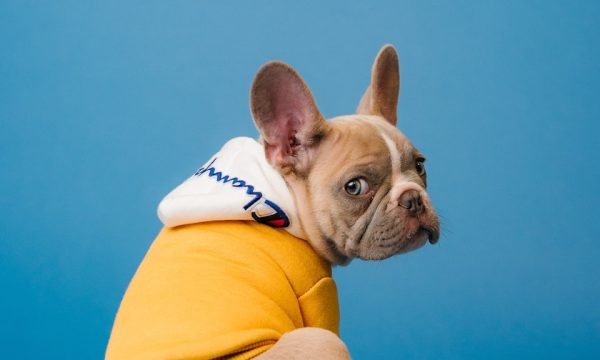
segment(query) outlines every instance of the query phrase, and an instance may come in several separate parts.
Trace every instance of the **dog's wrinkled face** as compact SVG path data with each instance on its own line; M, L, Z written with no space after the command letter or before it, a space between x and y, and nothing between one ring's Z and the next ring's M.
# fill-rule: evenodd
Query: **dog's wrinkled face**
M300 220L312 246L329 261L336 264L344 264L354 257L365 259L382 259L419 248L429 241L434 244L439 238L439 222L426 191L425 158L396 127L396 109L399 90L399 70L396 52L389 44L379 52L373 66L371 83L362 99L355 115L338 117L326 122L318 110L310 92L298 74L287 65L279 62L268 63L260 69L253 84L251 95L251 107L265 150L266 159L283 175L295 198Z
M341 261L346 257L357 257L365 259L382 259L398 253L410 251L424 245L427 240L435 244L439 236L439 223L425 190L426 176L423 157L404 135L379 116L349 116L333 119L329 135L324 139L307 180L307 197L319 231L327 242L328 248Z

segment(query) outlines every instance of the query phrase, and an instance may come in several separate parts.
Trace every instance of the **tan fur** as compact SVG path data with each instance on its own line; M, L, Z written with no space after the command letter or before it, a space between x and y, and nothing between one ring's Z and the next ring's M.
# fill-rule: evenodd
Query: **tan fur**
M310 176L305 180L289 179L288 183L295 196L304 228L313 247L333 263L344 263L354 256L366 259L382 259L396 254L413 250L425 244L425 238L414 239L410 237L415 235L416 227L423 225L430 227L437 232L439 228L439 223L425 190L425 181L414 173L414 159L421 155L403 134L379 116L354 115L335 118L329 121L329 135L323 139L316 154ZM368 165L382 180L374 193L370 195L371 203L367 208L358 207L357 211L353 211L354 204L349 204L340 199L340 193L332 192L332 181L351 178L354 170ZM418 222L406 215L397 205L401 190L415 189L422 195L427 211ZM390 152L381 131L396 144L396 149L400 156L401 163L392 166ZM386 248L380 248L380 240L368 240L374 237L388 243ZM393 220L382 222L382 226L375 226L378 221L393 217ZM399 232L399 222L404 224L406 229ZM331 239L334 244L325 240Z
M398 56L392 45L385 45L378 53L374 62L372 69L371 83L365 92L359 103L356 113L361 114L379 115L395 126L397 122L397 101L400 89L400 74Z
M399 67L397 54L392 46L386 45L380 50L373 64L371 82L362 98L354 115L342 116L325 121L318 109L310 91L300 76L286 64L276 62L267 64L259 70L251 92L251 106L256 124L259 129L268 161L282 174L294 198L302 227L315 251L333 264L346 264L353 258L378 260L419 248L429 241L434 244L439 237L439 222L426 190L426 176L417 172L417 159L424 157L396 127L396 113L399 90ZM261 358L312 359L348 359L349 355L342 342L319 329L300 329L287 334ZM345 190L345 185L358 178L366 185L364 193L352 194Z
M297 176L306 174L309 170L309 166L311 162L310 154L306 149L311 146L315 138L325 136L325 121L314 101L311 91L295 70L285 63L277 61L271 61L262 66L257 73L251 88L250 105L255 123L261 134L261 141L265 147L267 160L283 174L293 173ZM277 122L283 122L288 128L293 122L306 120L306 125L300 128L293 135L299 146L295 148L288 140L292 140L280 131L285 126L271 126ZM274 104L276 98L284 96L291 104L284 111ZM287 88L289 94L281 94ZM296 101L300 106L293 106ZM286 88L283 84L289 84Z
M302 226L315 250L334 264L343 264L355 257L366 259L382 259L421 247L428 239L434 244L439 236L439 222L425 190L426 180L424 175L416 173L416 160L422 156L405 136L395 127L397 100L399 92L399 69L397 53L392 46L386 45L380 50L373 64L371 82L357 109L359 114L339 117L326 122L320 113L309 89L300 76L288 65L278 62L268 63L259 70L251 90L251 106L256 124L260 132L268 161L283 175L294 197ZM400 206L400 198L410 188L418 194L420 214L414 214ZM354 179L361 179L371 186L368 193L349 197L343 191L345 184Z
M283 359L290 360L350 360L350 355L344 343L335 334L330 331L318 328L300 328L283 335L277 343L270 350L255 358L261 360L279 360Z

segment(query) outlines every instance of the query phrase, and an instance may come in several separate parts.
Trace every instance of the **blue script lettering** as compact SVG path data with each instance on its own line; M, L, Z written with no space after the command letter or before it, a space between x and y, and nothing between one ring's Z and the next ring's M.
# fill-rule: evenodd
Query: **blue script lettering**
M199 168L193 175L196 176L200 176L207 172L209 178L213 178L218 182L225 184L230 183L233 188L246 188L246 194L254 197L247 203L243 207L244 211L250 208L263 198L263 194L260 192L255 190L254 186L247 184L247 182L236 177L231 177L222 173L221 171L217 171L213 165L218 158L214 158L210 163L204 167ZM276 213L264 216L259 216L254 210L251 214L256 221L274 227L287 227L290 223L289 219L283 210L275 203L265 198L263 203Z
M207 172L209 177L214 177L217 182L221 182L225 184L230 183L234 187L242 188L246 188L246 194L255 197L248 202L242 209L247 210L257 202L263 197L262 193L254 190L254 186L248 184L243 180L239 179L236 177L230 177L229 175L225 175L220 171L218 171L212 166L217 159L218 158L214 158L206 167L202 167L197 170L194 174L194 176L200 176Z

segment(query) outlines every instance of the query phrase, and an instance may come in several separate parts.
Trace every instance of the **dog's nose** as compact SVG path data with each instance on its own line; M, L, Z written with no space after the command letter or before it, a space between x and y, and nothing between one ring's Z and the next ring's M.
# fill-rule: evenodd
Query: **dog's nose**
M413 189L410 189L401 194L398 202L399 206L408 210L411 215L418 215L424 212L424 205L421 196L419 192Z

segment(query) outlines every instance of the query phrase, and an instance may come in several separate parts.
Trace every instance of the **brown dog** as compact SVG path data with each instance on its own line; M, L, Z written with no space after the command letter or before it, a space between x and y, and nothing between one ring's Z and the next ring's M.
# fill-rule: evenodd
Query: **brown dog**
M253 83L251 94L251 109L262 140L267 161L282 174L294 196L301 223L313 248L333 264L345 264L355 257L378 260L422 247L428 241L433 244L439 240L439 222L426 190L425 158L416 148L396 127L396 113L399 90L399 67L397 54L392 46L388 45L380 50L373 65L371 83L361 100L355 115L343 116L326 121L320 113L310 91L301 78L290 66L280 62L267 63L259 71ZM263 354L263 358L343 358L348 356L341 341L320 329L300 329L287 334L269 351ZM312 347L317 352L310 354Z
M427 242L436 243L439 237L439 222L426 191L425 158L396 127L396 110L399 91L399 67L396 51L389 45L382 48L375 60L371 82L354 115L344 116L325 121L305 83L291 67L281 62L269 62L259 70L251 89L251 109L261 136L259 143L249 138L233 138L216 155L162 201L158 213L165 225L140 266L122 301L107 350L107 359L148 358L226 358L246 359L256 356L263 359L348 359L348 350L335 333L339 328L339 315L335 283L331 277L331 264L347 264L354 258L377 260L419 248Z
M354 257L365 259L382 259L423 246L428 239L433 244L439 239L439 223L426 191L425 158L396 127L396 110L399 91L399 68L397 55L393 47L388 45L381 49L375 61L372 72L372 82L360 102L356 115L344 116L325 121L317 108L310 91L297 73L289 66L280 62L272 62L265 65L258 72L251 91L251 107L264 147L267 160L282 174L295 198L300 213L299 218L313 248L333 264L342 264Z

